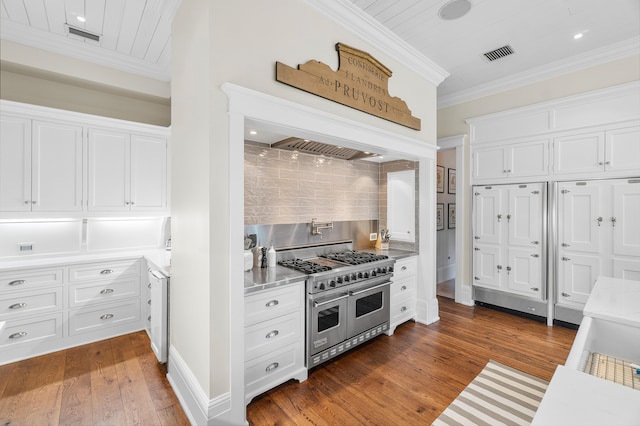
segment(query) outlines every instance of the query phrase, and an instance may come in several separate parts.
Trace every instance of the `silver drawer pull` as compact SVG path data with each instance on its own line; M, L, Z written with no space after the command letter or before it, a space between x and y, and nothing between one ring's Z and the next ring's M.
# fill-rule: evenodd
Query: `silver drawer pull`
M401 269L403 271L407 270L407 266L402 266Z
M114 271L110 269L105 269L99 272L101 273L99 274L103 275L107 275L113 273Z
M21 338L27 336L27 332L16 332L18 333L14 333L9 336L10 339L14 339Z
M279 331L278 330L274 330L265 335L265 338L270 339L276 337L279 333Z
M150 323L151 320L151 316L148 316L147 319Z
M21 285L26 283L26 280L15 280L10 282L7 284L11 286Z
M100 291L100 294L109 294L114 292L114 290L109 288L105 289L104 289Z
M10 306L9 305L9 309L16 309L23 308L27 306L27 304L23 302L19 303L17 303Z
M403 291L407 289L407 288L404 284L401 288L401 291Z
M148 305L151 305L151 300L150 299L147 301Z
M277 300L271 300L265 304L265 307L271 307L275 306L279 304L279 301Z
M407 307L406 306L402 306L401 308L401 312L403 312L407 310Z
M151 288L152 287L150 282L148 285L148 288Z
M112 318L115 316L112 314L105 314L99 317L101 318L99 319L103 320L107 320Z
M266 372L270 372L270 371L274 370L279 367L279 363L275 362L266 367L265 370Z

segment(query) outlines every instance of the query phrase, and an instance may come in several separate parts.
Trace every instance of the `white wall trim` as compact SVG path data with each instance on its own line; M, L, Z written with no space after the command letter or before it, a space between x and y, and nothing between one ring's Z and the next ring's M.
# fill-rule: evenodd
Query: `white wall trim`
M376 20L348 0L305 0L312 6L333 20L363 39L368 43L381 49L386 54L411 69L430 82L437 86L447 77L449 73Z
M564 59L542 66L522 72L465 90L438 97L438 109L444 108L520 87L540 81L549 79L580 70L632 56L640 54L640 37L635 37L630 39Z
M231 400L230 393L226 393L210 400L187 365L179 354L175 347L171 345L169 350L168 367L167 377L187 416L192 424L198 425L211 424L212 420L221 415L229 411L231 407Z
M437 276L436 281L438 284L456 277L455 276L456 265L457 264L453 263L448 265L442 266L437 269Z

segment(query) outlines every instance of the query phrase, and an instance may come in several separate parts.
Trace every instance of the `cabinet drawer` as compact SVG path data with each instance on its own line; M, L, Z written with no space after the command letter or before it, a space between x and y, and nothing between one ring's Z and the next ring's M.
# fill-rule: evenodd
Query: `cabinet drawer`
M118 280L113 282L105 283L77 284L69 286L69 307L77 307L92 304L102 303L131 298L137 298L140 294L140 277L130 277L132 278Z
M298 311L293 313L251 326L246 328L245 333L245 340L246 360L250 360L258 356L280 348L289 344L302 341L305 338L301 335L302 325L301 311Z
M11 291L20 291L29 290L33 288L39 288L49 286L61 286L63 281L63 269L48 269L46 270L35 270L15 272L4 272L0 273L0 293Z
M252 393L257 390L268 389L273 387L290 378L289 375L299 367L303 367L302 360L303 357L300 343L296 343L265 355L245 363L245 381L246 393Z
M417 284L415 277L409 277L411 278L396 280L395 277L391 287L391 293L390 293L392 301L406 294L410 294L415 296Z
M406 277L413 276L417 276L417 257L411 257L398 260L394 266L394 281L399 280Z
M140 261L137 259L124 261L106 262L95 264L90 264L69 268L69 282L73 283L82 281L111 279L127 275L139 275L141 270Z
M409 297L405 297L393 303L390 310L390 321L392 325L400 321L403 321L407 319L415 316L415 307L416 303L414 298Z
M8 349L20 345L48 340L62 339L62 313L57 313L39 317L12 321L7 323L4 329L0 334L0 350Z
M250 325L296 311L301 309L301 303L302 291L305 283L302 282L281 288L259 292L245 297L245 325Z
M59 311L62 311L62 287L57 287L52 289L28 292L18 292L7 294L0 296L0 320L8 320L29 315L35 315Z
M69 311L69 335L76 335L122 324L139 321L140 317L140 301L137 299L123 304L108 306L104 306L74 310Z

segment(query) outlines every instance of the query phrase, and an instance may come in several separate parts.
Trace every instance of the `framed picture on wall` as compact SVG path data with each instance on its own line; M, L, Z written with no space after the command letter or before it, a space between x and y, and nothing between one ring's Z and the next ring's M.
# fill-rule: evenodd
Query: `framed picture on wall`
M442 203L437 203L436 208L436 223L437 231L444 230L444 204Z
M444 193L444 182L445 178L444 173L444 167L442 166L436 166L436 184L437 192L440 193Z
M448 229L455 229L456 225L456 204L454 203L449 203L448 206Z
M456 192L456 169L449 168L448 171L448 193L451 194L455 194Z

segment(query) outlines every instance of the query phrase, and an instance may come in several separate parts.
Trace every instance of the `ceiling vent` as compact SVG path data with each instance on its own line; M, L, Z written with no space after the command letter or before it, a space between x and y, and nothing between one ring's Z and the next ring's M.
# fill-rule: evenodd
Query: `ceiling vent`
M506 45L501 47L485 53L482 55L490 62L491 62L516 53L510 45Z
M92 33L89 32L84 30L67 25L68 33L72 35L78 36L92 41L99 42L100 38L100 35Z

